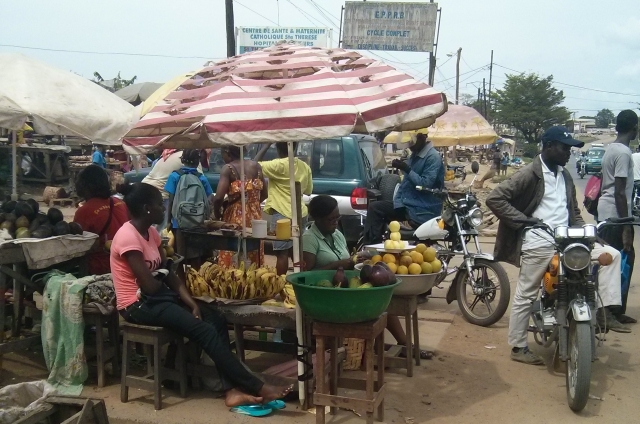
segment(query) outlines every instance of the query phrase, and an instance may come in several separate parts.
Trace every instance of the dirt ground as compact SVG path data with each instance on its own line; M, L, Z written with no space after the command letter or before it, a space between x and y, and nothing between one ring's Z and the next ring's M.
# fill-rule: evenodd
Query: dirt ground
M555 371L551 365L553 350L537 346L530 335L530 348L545 359L547 366L531 366L510 361L507 342L508 312L502 320L490 328L477 327L466 322L455 304L447 305L444 298L448 284L444 282L442 290L434 288L434 296L419 310L421 346L436 351L435 359L423 361L410 379L400 370L388 370L385 377L388 384L385 406L385 422L403 424L426 423L481 423L494 422L541 423L578 423L587 420L597 422L636 423L640 414L640 394L637 389L637 382L640 378L640 327L633 325L631 334L609 333L603 346L598 348L598 360L594 362L591 389L592 398L582 413L576 414L567 407L564 370ZM187 399L182 399L174 392L165 389L164 410L154 411L152 397L146 392L135 390L130 391L131 402L124 404L119 401L120 386L117 378L110 378L108 386L102 389L95 387L95 378L91 376L82 395L105 398L111 423L120 424L145 423L248 423L250 418L229 412L221 400L206 392L192 392ZM5 385L47 377L41 353L37 351L5 355L0 376L0 384ZM289 401L285 410L276 412L263 420L286 423L314 423L314 414L300 409L298 402ZM640 318L640 290L636 271L629 296L628 315ZM258 370L287 358L253 353L248 358L249 367ZM327 422L343 424L362 422L352 411L340 411L336 417L328 416ZM515 290L518 269L509 265L504 265L510 278L512 294ZM483 249L492 252L492 239L483 239ZM636 235L636 249L640 249L640 233Z

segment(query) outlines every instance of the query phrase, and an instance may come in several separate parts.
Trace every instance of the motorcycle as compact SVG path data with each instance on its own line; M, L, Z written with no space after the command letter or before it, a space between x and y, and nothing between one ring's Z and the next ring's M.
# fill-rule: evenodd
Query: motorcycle
M587 174L586 169L586 165L585 161L581 161L580 164L579 172L578 172L581 179L583 179L586 174Z
M449 171L453 171L454 173L454 178L460 178L461 182L463 182L466 178L467 173L465 165L447 165L447 170Z
M456 300L465 319L470 323L481 326L489 326L500 320L506 311L510 300L510 286L508 277L503 267L490 254L482 252L478 238L479 234L476 228L483 223L483 213L471 188L477 176L478 164L473 162L472 171L476 174L467 192L458 199L454 199L455 195L445 190L429 189L416 186L416 190L429 192L443 199L443 211L441 216L432 219L422 224L411 234L404 234L402 239L420 242L436 248L439 257L447 271L442 274L436 282L438 286L448 275L456 273L447 293L446 299L449 304ZM451 268L451 260L456 257L461 257L463 263ZM470 252L467 246L473 238L476 252Z
M556 342L556 352L553 360L565 362L566 372L566 390L569 407L574 411L581 411L588 401L591 375L591 364L596 358L595 352L597 344L596 332L597 284L597 271L595 264L600 260L600 266L605 265L600 259L592 262L591 253L599 231L606 226L627 224L634 221L634 217L606 220L596 226L589 224L579 227L558 227L553 231L545 224L535 219L517 220L513 222L526 225L525 231L540 229L550 236L556 252L541 283L540 296L533 304L531 316L533 323L529 328L538 344L548 348Z
M640 217L640 181L636 181L635 183L634 181L633 201L632 206L632 215L636 217Z

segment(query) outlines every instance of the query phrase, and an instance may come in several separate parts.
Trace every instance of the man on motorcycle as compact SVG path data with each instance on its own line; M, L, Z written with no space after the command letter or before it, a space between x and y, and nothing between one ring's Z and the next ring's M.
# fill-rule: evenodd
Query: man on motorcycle
M536 230L528 231L522 240L523 226L513 221L536 217L553 229L559 226L577 226L584 225L576 198L576 190L569 172L564 168L571 154L571 147L582 147L584 143L572 138L564 126L556 126L547 130L542 138L543 150L534 161L495 188L488 196L486 204L500 220L495 247L495 259L508 262L521 267L511 311L508 341L512 347L511 358L516 361L531 364L542 364L543 360L528 349L527 336L532 303L536 299L542 278L555 251L552 241L546 233ZM596 243L591 253L593 259L606 252L612 255L613 261L610 266L600 266L598 273L598 291L602 306L597 313L598 324L604 328L606 317L606 328L619 332L631 332L628 328L619 323L609 311L609 306L621 305L621 261L619 252L614 248Z
M393 220L406 221L414 228L431 219L441 214L443 201L431 193L416 190L416 186L433 189L442 189L444 185L444 166L439 153L427 139L425 134L417 134L415 139L410 144L411 155L407 162L397 159L393 160L392 166L404 172L404 177L392 201L379 201L373 202L369 205L364 227L364 244L374 244L382 242L382 237L385 231L385 226Z

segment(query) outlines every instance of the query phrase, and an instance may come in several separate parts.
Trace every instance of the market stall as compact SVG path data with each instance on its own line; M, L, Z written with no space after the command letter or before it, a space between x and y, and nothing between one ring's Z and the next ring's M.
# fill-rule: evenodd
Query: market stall
M342 136L355 132L374 132L388 129L413 130L431 125L437 117L447 110L446 98L443 94L384 63L365 57L354 51L303 47L294 43L281 43L269 48L210 63L180 84L148 112L123 140L124 148L133 153L165 148L207 148L224 145L245 146L252 143L275 142L289 142L289 164L291 192L295 192L292 142ZM300 271L299 221L294 214L291 227L294 244L294 269ZM304 345L302 311L296 307L296 324L299 349L298 356L302 358ZM299 375L307 387L305 364L299 362ZM301 386L300 397L304 403L307 391ZM297 198L292 196L292 210L296 210ZM244 168L240 167L240 179L244 181ZM241 197L244 218L244 196Z
M0 53L0 128L12 130L13 183L12 196L17 199L18 149L16 132L22 129L28 119L37 133L43 135L70 135L83 137L94 142L108 143L121 138L138 120L140 114L133 106L89 80L71 72L58 69L24 55L11 53Z
M69 170L68 155L71 150L68 146L49 145L36 143L32 144L19 144L16 149L16 155L15 159L18 163L15 165L23 170L19 175L18 179L23 182L31 182L42 183L50 185L68 181L70 176ZM4 143L0 143L0 149L9 152L12 150L12 146Z
M13 291L11 330L11 337L10 341L5 341L5 331L0 331L0 361L3 354L27 348L40 342L41 335L37 333L25 335L21 334L23 318L26 308L37 315L35 305L25 301L25 288L29 288L36 292L43 293L44 286L39 282L33 281L29 276L35 271L44 270L66 262L66 266L79 266L79 274L87 274L85 255L94 244L97 235L86 232L82 235L72 235L35 239L31 238L11 240L0 242L0 329L4 329L7 321L7 300L5 295L10 287Z

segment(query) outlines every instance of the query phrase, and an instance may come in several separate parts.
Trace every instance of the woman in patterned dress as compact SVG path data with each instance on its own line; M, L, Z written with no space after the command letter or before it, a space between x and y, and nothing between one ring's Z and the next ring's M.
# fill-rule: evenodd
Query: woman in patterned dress
M213 203L214 212L216 219L220 219L226 222L242 226L242 213L240 167L241 163L240 149L235 146L222 147L222 155L225 165L221 170L220 177ZM256 162L251 160L244 160L245 180L245 226L251 228L253 219L262 219L261 203L267 196L267 189L260 165ZM218 264L227 268L232 265L232 258L237 252L220 250L218 258ZM251 263L264 264L263 244L261 242L259 251L251 251L246 254Z

